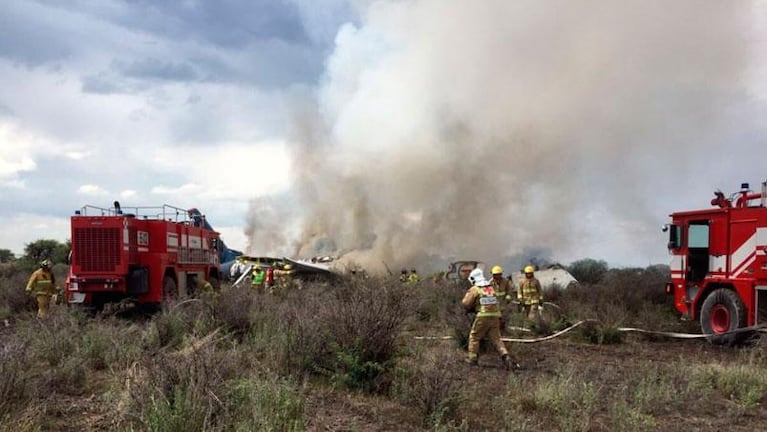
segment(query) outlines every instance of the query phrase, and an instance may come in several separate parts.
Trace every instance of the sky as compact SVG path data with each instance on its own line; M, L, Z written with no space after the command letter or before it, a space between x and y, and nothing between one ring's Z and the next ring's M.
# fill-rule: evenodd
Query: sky
M534 259L568 263L586 257L604 260L614 266L642 266L669 261L661 228L672 211L707 207L716 188L732 194L746 181L756 190L767 177L764 135L767 128L767 6L764 1L487 0L481 3L461 0L195 0L158 2L147 0L6 0L0 20L0 247L21 255L26 244L42 238L68 240L70 215L84 205L108 207L117 199L124 207L166 205L200 209L229 246L251 254L305 257L330 254L366 267L439 266L446 260L475 258L516 267Z

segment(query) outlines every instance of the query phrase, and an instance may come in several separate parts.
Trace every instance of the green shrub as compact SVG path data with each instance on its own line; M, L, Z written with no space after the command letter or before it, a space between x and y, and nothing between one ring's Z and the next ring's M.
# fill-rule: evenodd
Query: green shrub
M396 369L396 375L390 394L394 398L418 411L422 419L422 427L441 427L441 430L448 430L447 425L458 419L458 411L463 398L461 391L461 380L454 369L445 367L448 363L455 363L456 353L449 350L447 351L412 352L410 356L401 359Z
M397 339L407 314L403 313L408 303L408 288L394 279L360 278L349 278L340 282L330 290L321 285L308 284L303 290L290 292L281 303L280 314L280 333L285 344L286 363L294 373L302 374L307 373L335 376L336 381L354 388L360 388L373 392L384 391L388 385L386 375L398 350Z
M216 302L213 311L216 320L230 333L241 337L249 332L254 324L254 317L265 311L264 308L265 303L274 304L274 300L272 296L261 294L256 294L255 291L249 288L237 288L224 290Z
M460 305L460 301L464 293L461 285L441 281L435 282L432 279L420 282L419 289L411 293L416 297L417 305L415 309L415 315L418 321L422 322L435 322L446 319L447 314L452 313L453 308L456 304Z
M30 362L28 350L23 344L12 343L3 346L0 350L0 414L1 421L5 414L10 413L19 407L23 407L34 395L34 390L29 381L32 371L29 366Z
M91 330L84 333L81 338L81 344L82 353L89 367L95 370L102 370L107 368L109 364L109 356L110 352L113 348L112 340L106 331Z
M306 423L304 409L305 403L299 387L289 379L273 377L266 377L262 378L252 376L237 379L227 383L224 403L227 408L229 419L228 423L231 430L246 432L253 431L273 431L288 432L305 430Z
M52 393L77 396L82 394L85 389L87 370L81 358L75 356L71 356L66 358L54 367L51 367L42 371L42 386L48 392Z
M690 383L692 391L716 392L728 399L744 407L753 407L760 404L767 394L767 371L763 366L750 363L728 365L712 364L692 367Z
M657 426L653 417L647 414L643 413L641 409L633 405L622 399L618 399L611 402L608 408L608 412L611 423L611 430L618 432L627 432L650 431L656 430Z
M36 311L36 302L33 296L25 291L26 284L31 273L26 273L21 271L17 263L12 263L0 264L0 310L2 310L1 320L9 319L18 314Z
M152 332L150 335L150 343L157 348L174 349L181 346L186 337L192 333L193 328L191 324L184 315L182 310L174 309L165 310L155 316L152 320Z
M218 373L219 359L211 349L205 349L188 355L174 354L159 354L150 360L141 364L141 374L130 389L130 399L128 416L129 422L143 430L159 432L210 430L214 425L214 414L222 409L217 395L221 393L223 381Z
M88 367L95 370L123 370L140 358L144 348L141 342L142 334L142 327L132 324L128 321L112 318L107 319L91 320L81 330L79 335L75 338L78 344L77 349L78 355L84 359Z
M495 398L493 402L493 409L509 430L550 430L573 431L589 431L595 424L595 415L599 409L599 402L602 389L589 379L586 371L579 370L574 366L566 365L558 370L556 376L548 377L535 381L525 377L509 376L506 393Z
M61 364L75 353L77 348L76 337L80 330L79 324L76 318L64 312L51 313L43 322L35 319L25 322L22 331L26 331L31 342L32 351L36 359L43 361L49 366L55 367Z
M595 284L601 282L604 278L608 271L608 264L602 260L597 260L589 258L579 260L575 261L568 266L567 269L578 282L584 284Z
M579 331L581 338L590 343L595 344L605 345L623 343L624 335L617 327L611 326L607 326L597 322L589 321L584 323L579 327Z

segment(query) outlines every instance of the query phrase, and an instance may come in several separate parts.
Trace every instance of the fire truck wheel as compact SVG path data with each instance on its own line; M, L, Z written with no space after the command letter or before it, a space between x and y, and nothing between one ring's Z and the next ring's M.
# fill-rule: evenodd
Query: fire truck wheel
M733 345L743 338L744 333L737 333L723 334L730 331L745 327L746 319L745 306L735 291L725 288L719 288L710 293L703 303L701 310L700 320L702 332L708 335L712 335L707 338L711 343L723 345Z
M165 276L163 280L163 295L162 304L166 305L177 300L178 298L178 291L176 283L174 279L169 276Z

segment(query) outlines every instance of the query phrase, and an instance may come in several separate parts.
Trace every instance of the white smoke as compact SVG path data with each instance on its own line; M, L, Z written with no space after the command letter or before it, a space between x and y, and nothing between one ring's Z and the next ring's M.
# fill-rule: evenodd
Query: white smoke
M339 31L315 102L296 106L293 206L290 210L300 227L297 235L280 234L279 241L292 245L294 254L303 257L331 252L368 267L424 264L438 257L476 258L494 261L532 249L551 251L554 259L583 258L609 233L626 229L614 241L635 241L632 248L645 257L664 244L655 240L660 215L650 205L652 195L674 175L694 174L690 167L702 163L742 130L754 130L763 111L748 92L754 53L751 3L715 1L506 1L419 0L371 2L358 25L346 24ZM253 212L251 228L258 221L270 220L267 213ZM598 226L614 220L612 231Z

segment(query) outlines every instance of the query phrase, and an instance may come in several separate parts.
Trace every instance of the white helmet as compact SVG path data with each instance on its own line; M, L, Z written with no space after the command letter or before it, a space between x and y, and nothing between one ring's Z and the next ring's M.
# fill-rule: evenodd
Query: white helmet
M468 278L469 282L476 286L486 286L490 284L485 278L482 269L476 268L471 271Z

